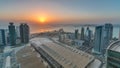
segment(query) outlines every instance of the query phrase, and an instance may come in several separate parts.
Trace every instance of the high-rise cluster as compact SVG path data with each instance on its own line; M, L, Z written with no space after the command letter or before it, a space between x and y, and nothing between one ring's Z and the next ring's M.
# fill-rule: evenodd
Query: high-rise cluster
M107 48L109 44L111 39L112 39L113 27L113 25L111 24L107 24L100 26L96 26L95 31L95 36L94 43L94 47L93 52L97 54L101 54L104 55L106 51L106 47Z
M17 44L24 43L28 43L29 41L29 26L26 24L20 24L20 26L15 26L13 22L10 22L8 26L8 29L0 29L0 46L8 45L13 46Z

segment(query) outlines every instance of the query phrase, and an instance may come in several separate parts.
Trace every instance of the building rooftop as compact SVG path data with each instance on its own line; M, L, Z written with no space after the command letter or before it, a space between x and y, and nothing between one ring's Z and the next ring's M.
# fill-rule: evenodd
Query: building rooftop
M32 43L34 43L41 48L46 52L59 63L64 67L67 68L84 68L93 61L94 61L94 57L91 55L82 51L75 49L74 48L70 50L69 48L66 48L62 46L52 42L52 41L46 38L36 38L32 40Z
M110 44L108 48L106 48L114 51L119 52L120 52L120 41L118 41L120 40L116 41Z

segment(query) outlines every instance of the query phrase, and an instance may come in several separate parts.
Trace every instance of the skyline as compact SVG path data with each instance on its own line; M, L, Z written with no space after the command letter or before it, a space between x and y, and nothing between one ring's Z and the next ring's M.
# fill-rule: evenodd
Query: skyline
M7 0L0 0L0 68L120 68L120 35L120 0Z
M95 0L74 0L76 1L69 0L71 1L63 0L60 1L56 0L39 0L32 1L34 0L22 0L18 1L16 0L13 0L9 1L0 1L0 23L5 22L11 22L9 21L18 22L26 22L34 24L39 24L43 23L39 21L42 19L45 19L45 23L50 24L77 24L75 23L84 24L96 24L109 22L115 24L113 23L118 24L120 21L120 5L120 1L118 0L112 1L114 0L99 0L101 1Z

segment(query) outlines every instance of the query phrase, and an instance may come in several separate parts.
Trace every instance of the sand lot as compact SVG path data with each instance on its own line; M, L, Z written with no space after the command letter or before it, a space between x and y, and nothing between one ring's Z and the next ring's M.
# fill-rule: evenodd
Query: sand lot
M21 67L22 68L46 68L44 64L41 62L40 57L37 57L37 53L35 51L34 52L30 46L26 46L26 47L17 52L16 57L17 57L17 61L20 63Z

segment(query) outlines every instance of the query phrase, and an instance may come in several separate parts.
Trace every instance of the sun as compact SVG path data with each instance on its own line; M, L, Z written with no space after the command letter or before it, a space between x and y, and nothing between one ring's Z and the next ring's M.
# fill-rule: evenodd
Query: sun
M46 18L44 17L40 17L39 20L40 23L45 23L46 22Z

